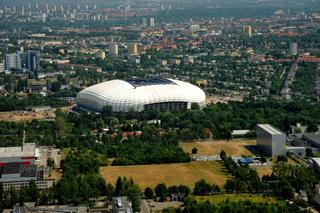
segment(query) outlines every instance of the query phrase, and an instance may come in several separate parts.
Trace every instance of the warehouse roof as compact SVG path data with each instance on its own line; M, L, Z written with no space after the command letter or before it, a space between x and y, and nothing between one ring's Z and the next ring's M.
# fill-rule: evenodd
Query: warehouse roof
M269 124L260 124L256 125L258 126L271 134L285 134L279 130L271 125Z
M319 167L320 167L320 158L311 158L312 161Z

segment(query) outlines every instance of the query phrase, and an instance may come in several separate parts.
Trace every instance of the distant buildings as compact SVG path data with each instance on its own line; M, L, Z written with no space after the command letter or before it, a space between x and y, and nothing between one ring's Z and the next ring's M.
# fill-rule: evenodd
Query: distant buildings
M149 25L150 27L154 27L155 25L155 19L154 18L150 18L149 21Z
M32 75L35 75L37 70L38 68L39 70L40 64L40 52L38 51L29 50L29 52L28 50L26 55L27 63L27 68Z
M268 124L258 124L256 128L257 142L257 144L262 151L264 152L268 155L273 157L274 156L282 155L286 154L286 137L285 133L284 133L279 130Z
M19 71L26 71L30 72L31 77L35 76L37 71L40 67L40 52L38 51L29 50L25 52L21 50L11 54L6 54L4 58L5 70L10 71L14 70Z
M25 59L26 59L25 55L23 51L17 51L17 52L10 54L6 54L4 59L5 69L6 70L17 69L21 70L26 67L26 63Z
M296 42L290 42L289 47L289 54L292 55L297 55L298 53L298 46Z
M113 197L112 208L112 213L133 213L132 206L132 204L130 200L125 196L121 197Z
M111 43L110 45L109 43L109 47L108 50L109 48L109 53L112 55L118 55L119 53L118 46L119 45L115 43Z
M141 26L144 27L151 26L149 27L154 27L155 25L155 19L151 17L152 18L146 19L148 18L144 17L142 18L141 19Z
M97 57L95 58L105 59L106 56L104 51L100 51L96 52L95 56Z
M148 26L147 25L147 18L143 17L141 20L141 25L144 27Z
M245 25L247 26L243 26L243 33L249 37L253 36L252 35L252 27L249 25Z
M138 55L138 47L137 43L132 43L128 45L128 54L131 55Z

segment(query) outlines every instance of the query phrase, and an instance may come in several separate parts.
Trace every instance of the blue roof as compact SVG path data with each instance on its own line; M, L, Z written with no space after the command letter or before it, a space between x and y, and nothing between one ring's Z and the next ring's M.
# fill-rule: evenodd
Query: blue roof
M254 162L252 158L240 158L238 161L243 164L249 164Z

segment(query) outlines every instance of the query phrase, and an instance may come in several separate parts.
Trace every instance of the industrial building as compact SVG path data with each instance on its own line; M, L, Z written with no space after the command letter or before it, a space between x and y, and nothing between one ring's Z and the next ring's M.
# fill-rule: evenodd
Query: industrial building
M0 180L3 184L4 189L6 190L12 187L19 189L23 186L27 186L30 181L35 181L38 188L47 188L52 187L54 180L44 180L44 168L38 168L36 162L40 155L39 150L34 143L26 143L19 147L4 147L0 148Z
M256 128L257 141L257 145L258 145L260 149L268 155L273 157L275 156L282 155L286 154L286 134L279 130L269 124L258 124Z
M91 86L79 92L76 100L78 107L96 111L102 111L104 107L108 106L111 107L114 112L128 112L131 110L140 112L146 110L176 111L191 108L192 103L196 103L200 107L204 107L206 102L206 97L204 92L198 87L189 83L177 80L161 78L144 79L112 80Z
M320 148L320 134L318 133L309 133L305 132L304 134L303 132L302 138L315 147Z

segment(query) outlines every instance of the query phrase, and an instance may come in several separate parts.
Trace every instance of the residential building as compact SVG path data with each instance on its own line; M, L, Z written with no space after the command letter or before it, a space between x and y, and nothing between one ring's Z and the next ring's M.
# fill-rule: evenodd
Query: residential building
M109 53L112 55L118 55L119 54L118 45L115 43L111 43L110 45L109 43L109 47L108 50L109 48Z
M10 54L5 54L4 62L5 68L5 70L9 71L13 69L20 70L26 69L27 65L26 64L26 56L24 52L22 51L17 51L17 52Z
M128 54L131 55L138 55L138 47L137 43L132 43L128 45Z
M244 34L248 36L249 37L253 36L252 35L252 27L249 25L245 25L247 26L243 26L243 30Z
M150 27L154 27L155 25L155 19L154 18L150 18L149 21L149 25Z
M296 42L290 42L289 47L289 54L292 55L297 55L298 53L298 46Z

